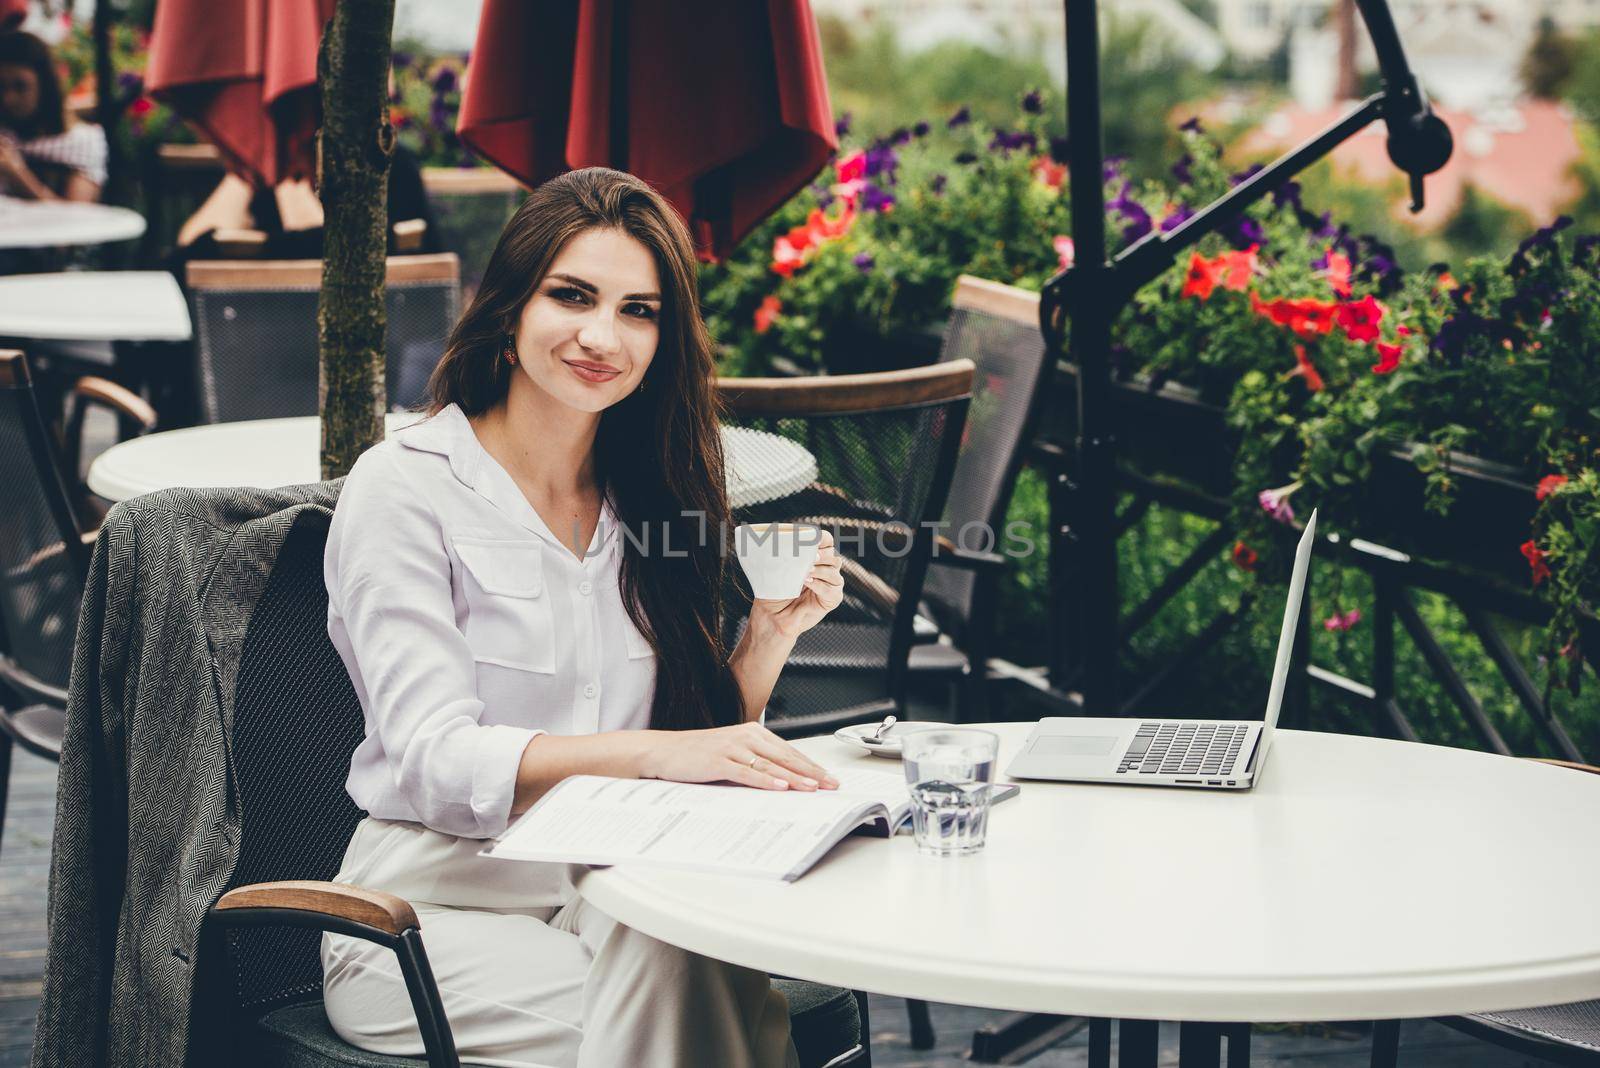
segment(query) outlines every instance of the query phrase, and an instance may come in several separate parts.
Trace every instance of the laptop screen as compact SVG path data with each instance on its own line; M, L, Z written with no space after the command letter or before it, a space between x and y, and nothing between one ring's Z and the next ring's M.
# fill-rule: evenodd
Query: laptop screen
M1264 717L1255 769L1258 774L1263 765L1272 740L1272 734L1280 713L1282 699L1291 663L1311 554L1315 541L1317 512L1313 510L1297 547L1268 701Z

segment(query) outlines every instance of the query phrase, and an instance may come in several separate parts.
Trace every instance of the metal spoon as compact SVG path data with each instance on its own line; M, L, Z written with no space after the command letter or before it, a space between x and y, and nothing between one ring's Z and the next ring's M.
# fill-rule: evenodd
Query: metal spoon
M874 742L882 742L886 733L897 721L897 717L892 714L886 716L882 723L880 724L871 737Z

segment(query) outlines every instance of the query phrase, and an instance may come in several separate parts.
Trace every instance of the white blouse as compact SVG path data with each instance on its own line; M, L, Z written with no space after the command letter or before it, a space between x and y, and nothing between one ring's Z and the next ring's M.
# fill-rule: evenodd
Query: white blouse
M608 504L583 559L540 519L507 472L483 449L461 409L452 404L430 419L402 430L361 456L346 480L332 522L325 557L329 634L350 675L365 715L366 736L353 755L346 789L357 805L377 819L415 822L464 839L493 837L508 825L519 759L527 743L540 732L570 735L647 727L657 672L653 652L624 609L619 582L621 534Z

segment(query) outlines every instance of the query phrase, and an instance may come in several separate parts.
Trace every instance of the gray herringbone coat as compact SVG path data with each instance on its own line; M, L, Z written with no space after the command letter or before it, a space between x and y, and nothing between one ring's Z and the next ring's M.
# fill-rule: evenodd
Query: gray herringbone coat
M239 822L228 761L235 678L248 621L296 515L308 507L332 511L340 481L274 490L175 490L137 498L112 508L96 542L73 656L68 713L59 777L48 908L50 936L32 1063L35 1068L180 1068L185 1062L200 925L210 907L228 886L239 854Z

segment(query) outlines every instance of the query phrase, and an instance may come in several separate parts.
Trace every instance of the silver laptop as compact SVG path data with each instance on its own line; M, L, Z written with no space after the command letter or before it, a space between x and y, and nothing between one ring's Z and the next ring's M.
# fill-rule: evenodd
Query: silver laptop
M1035 726L1022 752L1005 771L1012 778L1196 787L1216 789L1248 789L1257 781L1268 755L1291 661L1317 519L1314 510L1298 544L1265 715L1261 721L1059 717L1044 718Z

